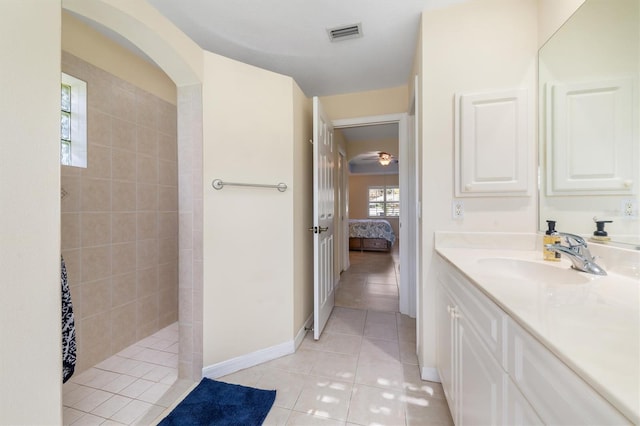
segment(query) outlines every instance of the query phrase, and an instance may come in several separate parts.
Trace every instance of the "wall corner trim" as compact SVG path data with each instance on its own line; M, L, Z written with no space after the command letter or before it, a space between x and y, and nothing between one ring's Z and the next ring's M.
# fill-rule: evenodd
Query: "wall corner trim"
M421 379L427 381L435 382L437 383L441 383L441 381L437 369L432 367L423 367L420 369L421 373Z
M236 372L243 369L251 367L295 352L295 342L292 340L270 347L266 348L244 355L211 365L203 368L202 373L203 377L214 379Z

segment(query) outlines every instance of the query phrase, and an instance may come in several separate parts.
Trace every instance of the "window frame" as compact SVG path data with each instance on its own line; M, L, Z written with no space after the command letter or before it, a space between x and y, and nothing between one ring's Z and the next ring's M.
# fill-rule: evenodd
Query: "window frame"
M87 166L87 83L77 78L65 73L61 73L61 88L63 84L71 87L71 96L70 143L71 163L67 164L62 163L62 158L60 159L61 165L86 168ZM62 149L63 140L60 136L60 149ZM61 115L64 110L61 109Z
M400 207L400 200L399 185L372 185L367 187L367 214L369 218L400 218L400 213L399 209ZM382 215L371 215L371 203L378 203L382 204ZM383 197L383 201L371 201L371 190L382 190ZM387 190L397 190L398 195L397 200L387 200ZM389 210L387 206L390 204L397 204L398 215L389 215L387 214Z

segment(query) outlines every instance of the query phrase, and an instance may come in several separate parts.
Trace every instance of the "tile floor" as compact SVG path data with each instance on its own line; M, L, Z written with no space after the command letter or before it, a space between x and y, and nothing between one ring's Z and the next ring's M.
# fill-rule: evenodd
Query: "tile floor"
M398 249L392 253L350 252L351 267L341 275L341 280L336 292L336 304L320 340L314 341L312 335L308 334L296 353L217 379L222 381L278 391L275 402L264 425L453 425L440 383L421 381L415 350L416 333L415 320L398 313ZM178 327L174 324L71 379L64 387L64 425L83 425L156 424L194 383L184 380L176 381Z
M142 340L82 373L72 376L70 380L63 385L63 424L76 426L89 425L127 425L131 424L148 425L177 399L181 397L193 382L177 380L178 346L178 324L176 323Z
M421 381L415 350L415 320L398 313L397 251L391 254L371 252L350 252L351 268L342 274L339 287L336 291L336 304L320 340L316 342L309 333L296 353L282 358L223 377L218 380L254 387L277 390L276 401L266 420L266 425L453 425L452 419L440 384Z

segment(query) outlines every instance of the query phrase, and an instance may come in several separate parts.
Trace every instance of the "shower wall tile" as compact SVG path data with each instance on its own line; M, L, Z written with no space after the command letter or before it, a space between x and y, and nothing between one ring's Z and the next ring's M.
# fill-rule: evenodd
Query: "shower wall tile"
M82 234L81 241L82 247L86 247L109 244L111 241L111 213L96 213L86 212L81 214L80 226L82 230Z
M115 208L115 199L114 202L114 210L111 215L112 226L111 224L112 232L112 243L118 243L136 241L137 233L137 213L133 212L118 212ZM135 191L133 191L134 199L134 205L135 203ZM117 183L114 181L114 189Z
M177 107L71 55L63 51L62 71L88 82L88 168L61 166L61 185L67 193L61 202L62 253L66 262L76 320L78 351L77 373L81 372L137 341L176 321L178 317L178 236Z
M136 210L137 186L135 182L119 181L112 181L112 212L135 212Z
M111 178L111 147L94 144L87 150L87 161L90 166L81 170L82 176L109 179Z
M88 111L87 130L87 136L89 145L93 145L112 146L112 117L99 109L89 107ZM88 97L92 96L91 90L89 90Z
M64 250L75 249L80 247L80 213L61 213L61 249Z
M137 169L136 157L134 152L123 149L112 149L112 179L134 182L136 181Z
M81 287L81 297L83 308L83 315L102 313L109 311L112 307L112 281L110 277L105 279L91 282L82 283ZM84 318L83 316L79 316L80 319Z
M131 151L135 152L137 149L137 126L133 123L121 119L113 118L111 122L111 144L113 148Z
M101 179L87 178L82 180L81 187L81 211L111 211L111 181L106 179Z
M121 307L121 306L130 304L136 299L137 291L137 275L136 271L129 272L119 275L114 275L112 278L112 308Z

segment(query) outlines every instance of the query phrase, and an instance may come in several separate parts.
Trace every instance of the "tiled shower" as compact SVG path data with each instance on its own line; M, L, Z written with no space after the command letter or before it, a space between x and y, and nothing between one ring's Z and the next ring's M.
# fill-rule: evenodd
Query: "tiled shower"
M176 106L137 87L66 52L62 52L62 71L87 82L87 138L88 163L86 169L61 166L62 185L61 214L62 254L66 263L75 316L78 350L76 372L83 371L136 342L178 320L178 192Z

